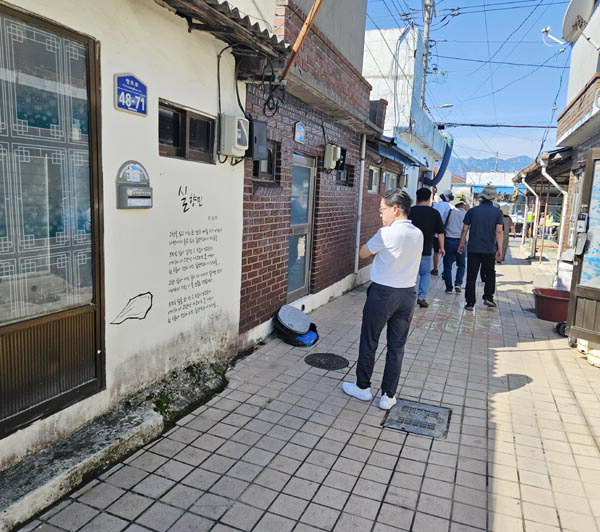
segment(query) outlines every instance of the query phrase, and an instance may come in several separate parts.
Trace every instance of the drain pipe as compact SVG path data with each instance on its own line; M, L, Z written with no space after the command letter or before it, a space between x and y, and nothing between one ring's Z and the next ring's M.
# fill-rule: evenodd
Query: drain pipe
M565 218L567 206L567 191L558 185L554 178L547 172L547 160L545 160L541 157L538 158L541 168L541 174L563 195L563 200L561 210L561 221L559 230L560 230L558 245L557 262L557 266L560 261L560 257L562 253L562 247L564 239Z
M527 195L525 205L523 221L522 230L521 245L524 245L526 240L526 233L528 228L527 225L527 221L529 213L529 203Z
M533 220L532 237L532 246L530 252L530 257L533 258L535 257L535 235L537 235L538 225L539 209L540 205L539 204L540 200L539 196L535 191L526 181L523 174L521 177L521 182L532 194L535 198L535 203Z
M359 256L362 220L362 210L364 186L365 168L366 146L366 140L367 136L364 132L361 136L360 167L359 173L358 202L357 214L356 237L354 269L354 274L357 275L359 266Z

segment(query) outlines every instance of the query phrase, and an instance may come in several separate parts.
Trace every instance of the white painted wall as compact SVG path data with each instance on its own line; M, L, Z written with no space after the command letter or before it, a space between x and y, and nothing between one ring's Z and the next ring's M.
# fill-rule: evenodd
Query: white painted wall
M405 172L407 177L406 182L406 190L410 196L414 205L416 202L416 192L418 188L420 188L418 181L419 177L419 168L415 166L410 166L406 165L405 168Z
M276 0L230 0L229 4L237 8L243 16L249 16L249 17L253 23L257 23L264 29L265 29L271 33L275 32L274 20L276 7L277 3Z
M600 70L600 57L592 44L581 35L573 45L570 66L566 106L570 103L584 87L596 72ZM584 31L597 45L600 45L600 10L597 3L595 10Z
M343 2L329 0L322 3L315 21L315 25L349 61L360 73L362 69L363 59L363 39L365 27L367 7L367 0L343 0ZM260 24L264 27L271 27L270 31L274 31L274 17L276 4L276 0L229 0L230 4L238 8L241 12ZM315 0L294 0L295 4L302 10L304 14L308 14Z
M61 437L108 409L114 402L141 387L159 379L172 369L193 361L235 351L238 331L240 300L242 219L243 165L218 164L214 165L162 157L158 153L158 98L164 98L213 117L217 115L217 54L226 44L203 32L188 33L186 21L151 0L64 0L16 0L13 4L100 40L101 45L102 121L102 167L104 194L104 240L106 339L106 390L2 440L0 447L0 465ZM211 286L217 308L168 324L170 232L202 229L210 226L223 229L214 251L223 273L216 275ZM115 177L121 163L131 159L140 161L149 173L154 193L154 208L146 210L116 210ZM113 102L113 75L130 71L148 85L148 117L139 117L114 110ZM120 325L110 324L131 297L148 291L154 294L154 304L145 321L129 320ZM234 92L234 59L228 52L222 58L222 102L224 112L240 115ZM203 197L204 206L183 213L178 191L180 186L187 186L189 191ZM215 223L208 220L213 216L219 217Z
M422 84L422 67L423 45L419 30L415 28L394 28L383 30L370 30L365 33L363 75L373 87L370 98L374 100L382 98L388 101L384 131L385 135L401 139L420 155L429 158L431 169L433 161L441 159L444 153L446 142L429 116L420 106L420 96ZM412 131L407 130L412 123Z
M388 104L384 129L384 135L393 136L395 126L408 127L410 118L414 90L420 92L421 84L421 69L415 69L415 53L420 59L422 55L422 43L417 29L403 28L394 28L383 30L370 30L365 32L363 68L363 75L373 87L370 99L375 100L382 98L387 100Z
M343 0L343 2L327 0L322 3L314 23L359 72L361 72L363 63L363 49L367 7L367 0ZM315 0L293 0L305 13L309 12Z

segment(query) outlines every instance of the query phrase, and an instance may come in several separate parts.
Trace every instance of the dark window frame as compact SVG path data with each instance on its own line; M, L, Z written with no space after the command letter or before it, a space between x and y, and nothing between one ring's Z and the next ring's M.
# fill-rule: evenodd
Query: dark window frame
M159 155L162 156L207 163L210 164L216 164L215 148L215 140L216 120L212 118L165 100L159 98L159 118L161 108L168 109L178 113L181 117L179 127L180 145L176 146L160 143L160 121L159 124ZM208 152L201 151L190 147L190 119L203 121L209 125L209 137L208 142L209 148Z
M382 171L381 167L369 165L368 170L368 180L367 193L372 194L378 194L381 182ZM373 183L371 180L371 174L370 176L372 170L377 172L377 185L374 191L373 189Z
M253 161L252 176L253 180L269 186L278 186L280 183L280 154L281 144L273 140L267 140L267 150L272 153L271 171L264 172L260 168L260 164L264 161L257 160Z

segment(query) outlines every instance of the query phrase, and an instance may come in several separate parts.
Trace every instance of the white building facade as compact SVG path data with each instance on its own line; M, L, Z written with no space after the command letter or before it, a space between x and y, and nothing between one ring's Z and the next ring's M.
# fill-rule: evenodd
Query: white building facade
M0 282L0 469L67 435L137 391L165 377L170 371L195 363L217 361L236 352L240 309L243 168L218 155L217 114L244 116L237 103L236 88L244 99L245 87L237 82L234 56L228 44L206 32L189 31L186 19L177 15L167 2L148 0L56 0L49 2L14 0L12 8L0 2L3 80L0 86ZM240 26L235 14L229 13L227 23ZM263 43L266 49L273 43L267 37Z
M365 49L363 61L363 74L373 87L371 100L384 99L389 101L384 130L385 135L395 138L397 142L418 159L423 159L425 169L433 171L437 161L442 160L448 142L440 133L436 125L419 103L422 84L423 43L418 28L395 28L383 30L370 30L365 33ZM419 185L419 166L408 166L407 171L407 189L413 198Z

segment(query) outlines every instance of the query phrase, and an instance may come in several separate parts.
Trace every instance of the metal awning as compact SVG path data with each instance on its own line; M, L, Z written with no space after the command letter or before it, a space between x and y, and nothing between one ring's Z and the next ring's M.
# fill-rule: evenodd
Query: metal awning
M548 160L547 170L553 177L559 185L568 185L572 161L572 148L568 147L551 150L542 154L543 158ZM542 168L538 160L532 163L518 172L513 179L513 183L519 183L523 177L528 184L535 184L541 181L546 182L545 178L542 174Z
M428 167L428 163L426 158L417 156L413 150L398 139L391 138L380 134L376 139L377 151L380 156L404 165L413 166L419 166Z

